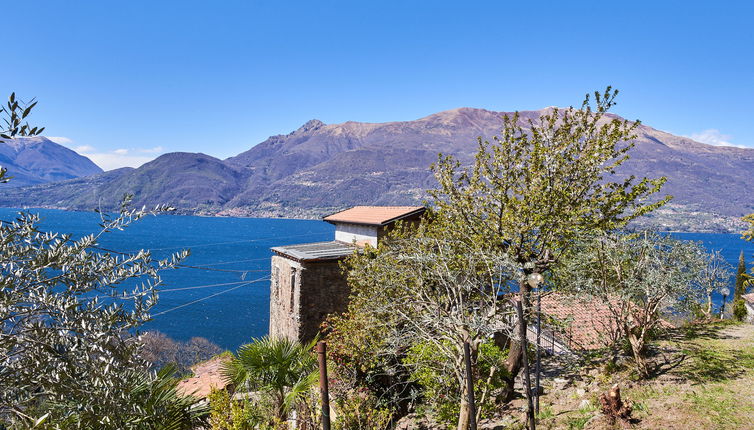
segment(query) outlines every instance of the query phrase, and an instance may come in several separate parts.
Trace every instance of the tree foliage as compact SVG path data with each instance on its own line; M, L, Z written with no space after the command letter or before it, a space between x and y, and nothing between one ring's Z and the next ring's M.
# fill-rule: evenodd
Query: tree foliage
M444 363L451 384L448 388L457 402L461 415L458 421L459 428L465 428L468 418L468 407L465 394L464 343L470 343L472 360L476 362L480 345L491 338L493 334L508 327L511 307L505 294L510 291L510 282L519 278L519 269L506 254L490 252L483 246L471 242L453 240L452 233L443 229L446 224L433 220L424 222L414 231L395 230L391 236L380 243L377 249L370 249L350 257L347 263L349 283L353 292L349 313L375 322L373 329L382 335L379 343L371 343L380 349L371 353L376 356L394 355L395 360L383 359L383 363L397 364L403 354L420 344L432 349L438 361ZM419 365L419 362L402 360L402 366ZM490 371L501 373L498 367ZM477 375L485 378L490 375Z
M645 350L651 333L663 327L662 312L681 311L700 296L698 276L705 267L705 254L698 244L649 233L627 234L608 233L595 236L579 242L558 270L558 281L564 290L604 303L608 309L613 326L617 328L622 338L629 342L639 376L647 376L649 372L645 358Z
M205 361L223 352L223 349L216 344L203 337L193 337L185 342L177 341L158 331L149 331L141 334L140 339L142 346L140 356L151 364L152 368L158 370L170 364L175 365L177 372L183 374L190 372L190 369L194 364Z
M667 180L629 177L617 181L616 171L628 158L639 122L630 122L608 114L618 93L609 87L603 93L595 92L593 100L587 95L580 108L550 108L537 118L525 119L518 114L504 117L501 133L490 141L479 138L477 155L472 166L466 168L454 157L441 155L438 162L432 167L439 186L430 192L446 231L454 233L454 238L508 254L523 270L519 287L527 324L531 288L526 281L529 274L547 272L576 239L586 232L614 230L623 227L632 220L665 204L671 197L657 198L653 197ZM517 375L521 366L523 349L514 342L510 351L508 369L513 378Z
M734 301L741 299L742 295L746 294L746 290L748 279L746 272L747 271L746 264L745 256L743 250L740 253L735 280Z
M628 159L639 121L631 122L607 114L614 105L617 92L608 87L604 93L594 92L594 107L588 95L580 108L550 109L537 118L525 120L517 114L504 117L501 135L493 137L491 142L479 138L477 155L473 166L464 169L454 157L441 155L433 170L438 181L438 188L431 191L434 203L448 221L470 241L505 250L521 264L528 263L545 270L560 253L564 252L572 241L586 231L607 231L625 226L628 222L653 210L667 202L670 197L649 201L649 197L658 192L666 180L629 177L621 181L613 181L617 168Z
M706 263L699 275L698 281L705 294L706 302L705 313L707 317L711 317L713 312L712 305L712 294L715 292L720 292L725 288L730 286L732 279L732 268L719 251L714 251L706 256Z
M28 123L27 118L37 104L37 100L24 101L16 97L15 93L11 93L8 100L4 105L0 105L0 117L5 125L0 126L0 140L11 139L18 137L25 137L34 136L42 133L45 128L43 127L32 126ZM0 183L6 182L10 179L7 175L7 169L0 166Z
M103 251L97 245L102 234L115 229L122 229L135 220L166 209L160 206L153 211L126 209L125 202L123 210L115 216L102 214L100 232L74 240L70 235L44 232L38 229L39 215L21 213L14 222L0 222L0 362L0 417L9 422L22 422L37 412L48 412L53 422L75 422L79 427L113 428L147 428L144 412L150 405L142 402L151 398L138 393L168 392L164 380L150 375L147 364L139 355L141 344L131 333L150 318L150 311L157 299L156 288L161 282L159 271L174 267L188 252L178 253L165 260L156 260L146 251L123 255ZM162 405L155 409L167 411ZM187 404L178 404L178 410Z

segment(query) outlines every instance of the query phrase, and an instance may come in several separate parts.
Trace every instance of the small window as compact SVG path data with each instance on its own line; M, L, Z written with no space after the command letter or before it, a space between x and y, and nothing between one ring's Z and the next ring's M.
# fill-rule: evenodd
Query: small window
M296 269L292 269L291 273L290 282L290 309L293 310L294 308L295 289L296 281Z
M274 290L275 298L278 299L280 294L279 287L279 268L277 265L273 266L272 285L272 289Z

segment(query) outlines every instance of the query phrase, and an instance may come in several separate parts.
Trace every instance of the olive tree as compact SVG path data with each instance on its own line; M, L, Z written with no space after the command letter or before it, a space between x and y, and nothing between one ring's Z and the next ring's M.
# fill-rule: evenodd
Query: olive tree
M149 371L149 363L140 358L141 343L134 333L149 317L157 298L156 288L160 283L159 271L173 267L188 254L184 251L163 260L154 260L147 250L129 254L114 253L97 247L101 235L112 230L120 230L143 216L168 210L167 206L158 206L153 210L128 210L130 196L126 196L117 215L101 214L100 232L74 240L71 235L43 232L38 229L39 215L20 213L14 221L0 220L0 388L0 427L30 428L173 429L192 428L199 423L205 408L193 406L194 400L177 393L173 367L155 373ZM4 123L0 132L0 140L39 135L45 128L30 126L27 119L37 103L34 99L25 103L13 93L6 104L0 106L0 115ZM0 183L13 180L6 168L0 167Z
M580 108L548 109L537 118L525 119L518 114L503 117L501 133L490 140L478 139L478 151L472 166L464 166L453 156L440 155L439 161L432 167L439 186L430 193L447 231L456 231L461 239L507 255L522 268L519 289L525 312L530 309L531 288L526 281L531 274L548 272L576 238L585 232L610 230L618 228L666 203L670 197L651 199L664 183L666 178L653 179L628 177L618 180L613 176L620 165L628 159L639 122L624 120L607 112L614 106L617 92L608 87L603 93L595 92L593 101L587 96ZM512 342L507 365L511 384L521 368L523 351L520 343ZM528 311L522 323L528 324Z
M413 346L428 345L439 356L435 358L444 363L444 369L454 382L451 391L459 403L458 429L467 429L469 415L464 368L464 344L469 343L472 361L476 362L480 346L484 342L489 342L495 333L508 327L511 307L505 294L509 292L510 281L519 277L517 266L507 255L493 252L478 244L454 239L453 232L442 230L443 222L424 222L416 231L395 233L381 242L378 247L350 257L346 264L349 282L353 293L348 313L358 315L371 314L371 320L382 326L370 328L384 336L382 353L403 354ZM487 374L478 376L485 379L493 378L505 370L492 366ZM483 402L490 396L490 392L481 392L479 397Z
M144 405L137 402L144 397L134 396L135 390L154 377L149 375L147 362L139 358L140 343L132 332L150 318L150 310L157 301L156 287L161 283L159 271L173 267L187 255L185 251L162 260L154 260L148 251L129 254L115 254L98 249L97 243L102 233L123 228L133 221L155 211L124 209L117 216L102 215L101 232L74 240L70 235L43 232L38 229L39 215L21 213L14 222L0 222L0 368L0 419L10 423L22 423L39 412L49 412L54 420L74 420L79 425L101 428L145 428ZM166 207L157 207L156 212L163 211Z
M732 267L724 258L719 251L714 251L706 256L707 261L699 274L698 282L704 295L705 302L705 313L708 317L712 317L712 294L715 292L720 292L731 285L733 278Z
M577 243L557 271L559 284L563 290L605 304L609 311L610 323L630 345L639 376L647 376L649 371L645 358L646 346L652 332L663 326L663 313L683 310L694 301L689 299L699 297L699 276L705 267L705 253L698 244L651 233L627 234L607 233L590 237Z

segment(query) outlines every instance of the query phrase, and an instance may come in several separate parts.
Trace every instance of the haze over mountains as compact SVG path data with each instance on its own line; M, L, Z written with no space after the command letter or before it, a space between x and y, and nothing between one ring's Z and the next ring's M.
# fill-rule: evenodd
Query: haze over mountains
M73 179L5 190L0 199L0 205L13 207L24 206L90 210L96 207L114 208L124 193L134 193L136 205L166 203L186 212L210 215L275 216L297 217L316 216L348 206L360 204L413 204L421 202L427 189L434 187L434 180L428 168L440 152L455 155L463 162L470 162L476 150L476 137L488 138L500 131L502 113L481 109L461 108L434 114L414 121L379 123L348 122L328 125L313 119L290 134L273 136L237 156L222 160L204 154L188 153L166 154L136 169L125 168ZM747 190L754 181L754 149L711 146L641 125L630 161L623 165L618 174L670 178L663 192L675 196L671 205L644 221L662 229L732 231L738 230L737 218L754 210L754 199ZM523 118L537 118L542 111L520 112Z

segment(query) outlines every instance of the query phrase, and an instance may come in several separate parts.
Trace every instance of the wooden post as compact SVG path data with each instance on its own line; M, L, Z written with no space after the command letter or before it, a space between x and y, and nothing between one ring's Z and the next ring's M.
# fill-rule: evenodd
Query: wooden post
M523 375L527 401L527 414L528 428L531 430L536 430L536 426L532 398L532 394L530 376L530 370L528 361L527 340L527 328L523 316L523 312L522 305L523 295L520 293L520 300L516 301L516 307L518 319L520 341L522 346Z
M319 380L322 410L322 422L323 430L330 430L331 427L330 422L330 415L329 396L327 372L326 353L326 343L320 340L317 344L317 350L319 370Z
M476 419L476 411L474 391L473 376L471 364L470 350L470 346L468 342L464 342L464 356L466 372L466 378L468 398L469 408L469 430L477 430Z

